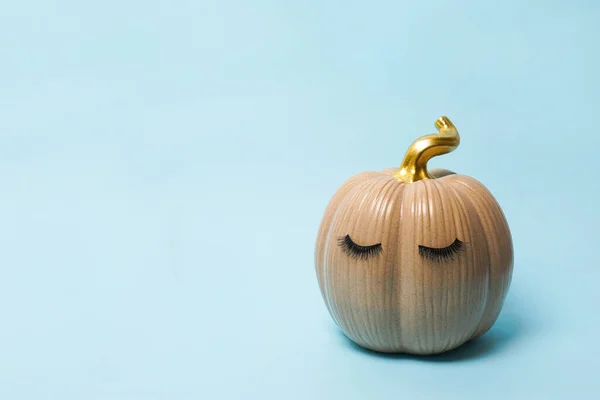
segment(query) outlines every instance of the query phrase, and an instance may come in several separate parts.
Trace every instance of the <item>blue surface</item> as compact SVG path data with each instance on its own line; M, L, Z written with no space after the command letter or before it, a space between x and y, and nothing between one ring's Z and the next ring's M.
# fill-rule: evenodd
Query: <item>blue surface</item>
M0 16L0 317L0 399L273 399L592 398L600 392L598 343L600 291L598 150L600 3L593 1L412 2L376 1L152 1L37 1L4 2ZM460 149L431 163L475 177L492 191L504 209L515 239L515 268L512 286L499 321L483 339L444 356L425 358L382 356L355 348L335 327L321 299L313 266L313 246L321 215L333 191L352 174L399 165L407 146L418 136L434 131L433 121L447 114L462 132Z

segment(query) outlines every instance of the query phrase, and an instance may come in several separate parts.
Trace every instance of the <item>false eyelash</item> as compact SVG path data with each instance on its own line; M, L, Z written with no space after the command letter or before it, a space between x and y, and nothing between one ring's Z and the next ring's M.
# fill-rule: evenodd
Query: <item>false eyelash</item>
M373 245L365 246L356 244L351 238L349 234L338 238L338 242L343 251L348 255L353 258L361 260L364 260L372 256L375 256L382 252L382 247L380 243Z
M443 261L454 260L455 255L460 251L464 250L464 243L457 238L453 243L446 247L442 248L433 248L420 245L418 247L419 251L419 255L423 257L432 261L441 262Z

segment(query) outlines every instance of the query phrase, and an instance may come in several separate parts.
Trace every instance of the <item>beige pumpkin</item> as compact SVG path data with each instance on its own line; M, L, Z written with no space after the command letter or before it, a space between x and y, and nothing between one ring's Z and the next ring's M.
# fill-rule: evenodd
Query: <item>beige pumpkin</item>
M353 176L338 189L326 209L318 234L315 254L316 270L322 295L331 316L347 337L359 345L376 351L433 354L448 351L487 332L497 319L510 284L513 266L513 249L510 231L502 210L490 192L479 182L472 178L445 170L427 170L427 161L432 157L452 151L459 145L460 139L457 130L447 117L442 117L435 122L440 133L425 136L415 141L408 150L401 167L377 172L366 172Z

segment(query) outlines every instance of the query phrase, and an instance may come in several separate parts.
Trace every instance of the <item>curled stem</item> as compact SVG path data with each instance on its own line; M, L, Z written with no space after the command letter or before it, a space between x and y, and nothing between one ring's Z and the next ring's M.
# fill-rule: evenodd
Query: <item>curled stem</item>
M427 162L433 157L449 153L457 148L460 142L459 134L456 128L450 120L446 117L442 115L434 124L440 133L426 135L414 141L407 151L399 170L393 176L407 183L417 182L418 180L431 179L435 178L427 172Z

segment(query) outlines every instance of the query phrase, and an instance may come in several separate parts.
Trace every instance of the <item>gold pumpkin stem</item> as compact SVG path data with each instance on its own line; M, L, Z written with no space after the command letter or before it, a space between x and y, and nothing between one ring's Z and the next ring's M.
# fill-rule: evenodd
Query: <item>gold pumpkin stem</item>
M427 162L433 157L449 153L456 149L460 142L459 134L453 123L447 117L442 116L434 123L439 133L424 136L414 141L407 151L404 158L399 171L394 174L395 177L407 183L417 182L416 181L435 178L427 172Z

